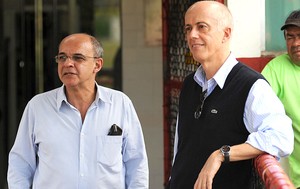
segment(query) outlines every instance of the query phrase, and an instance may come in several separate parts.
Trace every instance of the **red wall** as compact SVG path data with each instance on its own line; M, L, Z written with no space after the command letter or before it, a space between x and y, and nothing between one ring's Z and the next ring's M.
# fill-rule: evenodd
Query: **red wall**
M239 61L249 66L259 72L261 72L267 63L275 57L273 56L265 56L267 57L263 57L247 58L238 58Z

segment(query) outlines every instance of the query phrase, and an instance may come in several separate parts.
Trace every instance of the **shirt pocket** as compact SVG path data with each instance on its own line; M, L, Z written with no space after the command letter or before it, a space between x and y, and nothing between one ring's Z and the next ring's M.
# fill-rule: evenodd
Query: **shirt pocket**
M118 166L116 167L122 166L122 136L98 136L97 139L97 159L98 163L108 166Z

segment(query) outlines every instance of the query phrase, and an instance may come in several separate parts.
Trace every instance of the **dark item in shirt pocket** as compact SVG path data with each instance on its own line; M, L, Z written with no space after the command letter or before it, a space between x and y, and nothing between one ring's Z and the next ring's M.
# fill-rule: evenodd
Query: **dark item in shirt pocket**
M109 137L110 136L122 135L122 129L118 126L115 124L113 124L110 129L108 133Z

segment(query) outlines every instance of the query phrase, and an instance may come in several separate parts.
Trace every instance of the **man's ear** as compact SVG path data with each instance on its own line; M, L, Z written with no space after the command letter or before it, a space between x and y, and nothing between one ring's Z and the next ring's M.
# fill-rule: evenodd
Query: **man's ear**
M230 27L228 27L224 29L224 33L223 40L222 39L223 43L225 42L228 42L231 38L231 31L232 31Z
M95 62L94 73L96 73L100 71L102 69L104 61L103 58L95 58Z

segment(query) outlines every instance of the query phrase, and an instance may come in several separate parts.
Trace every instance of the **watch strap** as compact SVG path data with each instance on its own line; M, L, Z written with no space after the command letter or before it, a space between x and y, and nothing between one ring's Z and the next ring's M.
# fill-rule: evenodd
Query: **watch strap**
M230 161L230 146L228 145L223 145L220 150L224 158L224 163L229 163Z
M223 154L224 158L224 163L229 163L230 162L230 158L229 153L225 153Z

